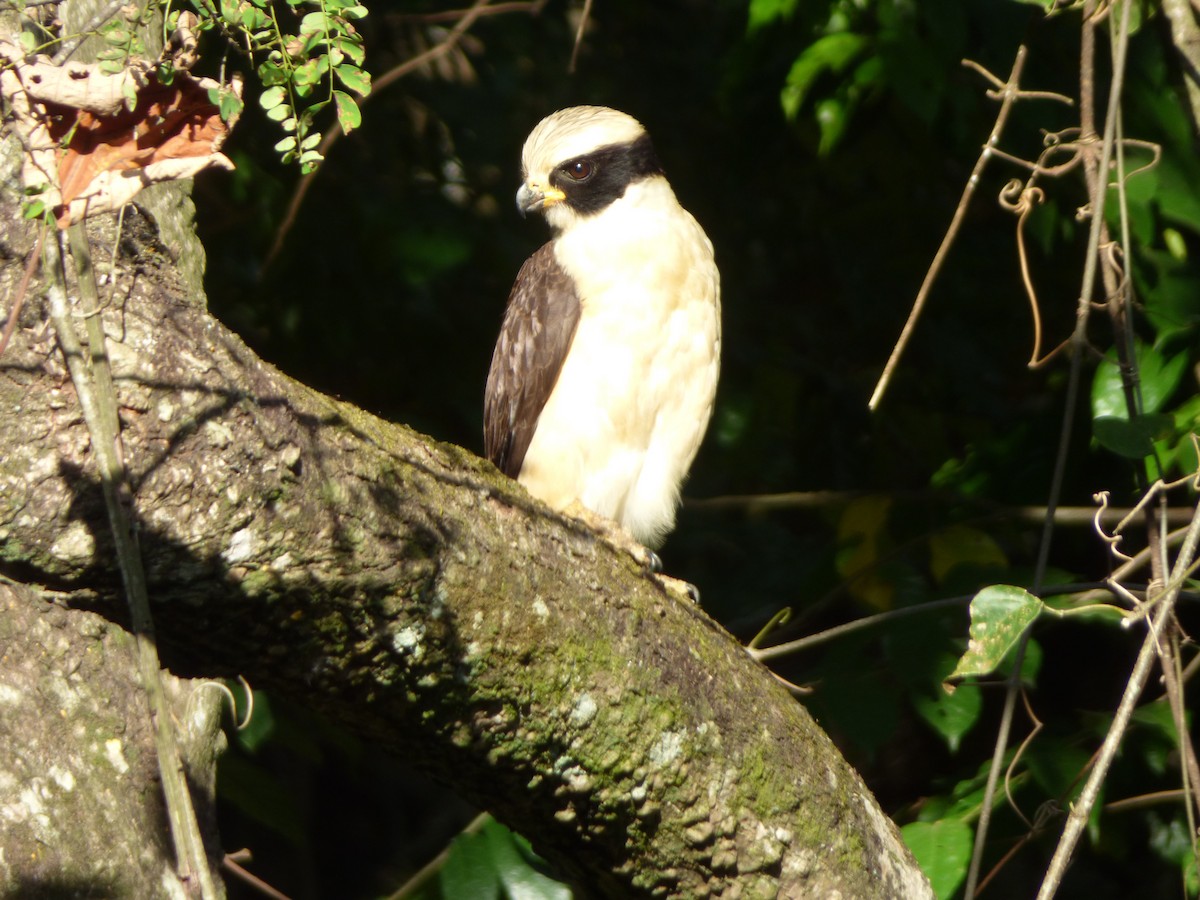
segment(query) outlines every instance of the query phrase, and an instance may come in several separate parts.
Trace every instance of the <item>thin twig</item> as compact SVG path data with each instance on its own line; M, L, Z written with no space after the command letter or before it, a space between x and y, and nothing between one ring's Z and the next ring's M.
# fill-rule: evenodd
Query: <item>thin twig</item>
M684 506L689 512L698 511L710 512L737 511L752 515L779 510L822 510L850 503L857 499L873 495L869 490L856 491L807 491L736 495L720 495L702 498L685 497ZM960 505L967 501L976 501L985 508L991 508L993 504L950 492L924 491L892 491L887 494L890 499L918 502ZM1078 506L1058 506L1052 511L1057 525L1090 527L1097 520L1096 507ZM991 517L1043 522L1047 514L1047 506L995 506ZM1108 507L1099 514L1100 521L1109 526L1129 515L1131 509L1124 507ZM1176 527L1186 527L1191 518L1186 510L1167 509L1168 522Z
M1022 279L1030 305L1034 331L1033 346L1028 366L1032 367L1038 364L1041 358L1042 324L1039 305L1029 266L1025 242L1025 232L1027 221L1032 212L1044 199L1044 191L1037 187L1029 187L1022 189L1020 182L1013 182L1019 190L1019 195L1014 208L1018 215L1016 230L1018 257Z
M1166 640L1157 644L1167 696L1178 736L1181 761L1181 775L1189 833L1195 834L1195 792L1200 782L1200 770L1188 731L1184 713L1183 674L1180 670L1178 630L1172 627ZM1129 316L1129 276L1123 272L1119 291L1110 291L1109 308L1119 335L1124 334L1126 341L1117 345L1122 352L1122 379L1131 418L1141 410L1139 386L1127 373L1135 374L1132 335L1125 325ZM1144 518L1150 543L1146 550L1155 575L1160 584L1167 567L1166 538L1159 538L1160 532L1166 532L1165 518L1167 511L1165 497L1159 498L1157 511L1151 508L1150 502L1154 495L1153 489L1146 494ZM1129 246L1129 230L1126 211L1124 159L1118 152L1118 198L1121 205L1122 246ZM1123 49L1122 35L1113 35L1113 42L1120 53ZM1116 128L1122 128L1118 110ZM1161 479L1161 465L1155 460ZM1106 274L1116 263L1106 266ZM1152 488L1159 488L1159 481Z
M1033 728L1018 747L1004 775L1004 785L1006 798L1010 807L1025 823L1031 832L1035 830L1033 825L1019 808L1012 790L1012 785L1016 768L1026 750L1044 728L1044 724L1036 715L1029 700L1028 693L1022 689L1020 693L1026 714L1033 724Z
M1178 583L1168 590L1151 617L1147 634L1118 709L1087 783L1072 809L1038 895L1038 900L1049 900L1056 893L1083 828L1119 746L1134 706L1144 686L1157 653L1160 635L1170 618L1179 589ZM1118 33L1114 41L1113 69L1100 160L1096 169L1085 165L1092 204L1088 251L1075 334L1077 348L1084 344L1084 330L1098 262L1110 163L1114 148L1128 41L1131 4L1124 4ZM1084 10L1081 86L1081 109L1084 140L1093 131L1088 120L1092 110L1094 35L1095 23L1091 21L1094 4L1088 3ZM1200 534L1200 515L1193 522L1176 562L1176 571L1182 573L1190 566L1196 539ZM1159 535L1148 516L1151 563L1158 578L1161 557ZM1116 327L1121 328L1120 317L1125 311L1110 307ZM1123 335L1118 331L1116 343L1119 355L1123 352ZM1081 355L1077 350L1073 355L1073 361ZM1109 297L1116 292L1110 286Z
M358 101L360 107L391 84L415 70L439 58L454 49L474 23L490 9L487 0L478 0L470 8L460 13L456 24L438 44L392 68L372 81L372 92ZM295 223L300 208L318 171L301 176L261 267L261 271L268 270L281 251L285 240ZM328 129L317 148L317 152L324 158L335 142L345 134L336 121ZM533 15L539 13L546 0L533 3L514 3L500 4L508 11L527 11Z
M1062 809L1052 802L1046 802L1039 810L1034 822L1030 826L1029 830L1002 856L980 882L975 896L982 893L990 883L1017 854L1039 836L1053 819L1062 815Z
M1162 9L1171 24L1172 42L1181 61L1194 129L1200 130L1200 25L1197 21L1197 14L1189 0L1163 0Z
M362 99L362 103L366 103L369 97L420 67L439 58L454 49L465 34L482 15L488 4L488 0L478 0L462 16L457 23L438 44L392 68L372 82L372 93ZM330 145L341 132L340 126L336 126L325 136ZM324 150L328 145L323 142L321 146Z
M1016 701L1020 693L1021 671L1030 633L1027 628L1015 649L1011 671L1006 684L1005 697L982 802L979 821L976 826L972 856L963 897L972 898L978 895L977 885L982 864L983 853L990 824L991 814L1004 757L1007 750Z
M970 602L971 596L960 596L896 609L865 617L801 638L765 648L749 647L748 651L752 657L763 662L799 652L846 635L880 625L893 620L956 606L961 607Z
M9 342L17 324L28 290L29 283L37 267L41 254L41 246L45 233L45 228L39 229L35 244L26 263L24 271L11 306L10 312L0 339L0 356L2 356Z
M1071 358L1065 408L1048 506L1034 577L1035 587L1044 575L1053 533L1054 522L1052 512L1060 496L1081 377L1082 361L1086 344L1086 327L1094 288L1100 238L1103 224L1106 189L1089 183L1092 220L1074 331L1071 340ZM976 832L975 843L965 891L966 898L975 896L990 819L990 798L994 795L999 767L1006 749L1016 695L1020 688L1019 679L1013 676L1009 682L985 792L985 801ZM1093 7L1085 7L1081 43L1081 141L1087 142L1095 131L1091 127L1091 113L1094 90L1092 58L1094 54L1093 24L1088 21ZM1100 172L1107 172L1114 139L1115 117L1113 110L1120 95L1120 81L1124 58L1122 53L1115 67L1105 137L1101 153ZM1028 638L1028 630L1016 650L1017 660L1022 659ZM1018 661L1014 666L1014 675L1019 669Z
M761 662L800 652L855 632L875 627L897 619L953 607L968 605L973 595L963 595L895 609L857 619L801 638L763 648L756 646L770 631L781 624L778 612L747 647L751 655ZM1074 594L1107 589L1105 582L1089 582L1047 586L1044 591L1046 596Z
M418 22L432 24L449 21L459 21L470 9L461 9L443 10L424 13L404 13L392 14L387 17L389 22ZM514 2L492 3L481 10L480 17L518 12L527 12L533 15L539 14L548 0L514 0Z
M1196 835L1197 792L1200 788L1200 767L1190 735L1182 678L1182 668L1180 662L1180 649L1179 630L1175 628L1164 643L1160 654L1163 679L1176 731L1180 760L1180 771L1182 787L1185 795L1185 809L1189 834Z
M60 47L51 60L55 65L60 65L66 62L84 40L96 33L99 28L115 16L126 4L127 0L113 0L107 6L103 7L86 23L78 29L76 34L62 41Z
M581 12L570 59L567 70L570 75L575 73L578 56L582 43L583 37L591 12L593 0L584 0L584 5Z
M1103 807L1104 812L1120 812L1154 806L1162 803L1175 802L1181 799L1186 799L1186 791L1179 789L1168 789L1108 802Z
M959 231L967 209L984 169L1000 139L1001 133L1014 103L1020 94L1019 82L1028 49L1023 44L1018 49L1008 81L1003 85L1002 100L992 131L969 177L946 233L927 271L909 315L868 403L869 410L876 409L915 327L930 290ZM985 73L994 83L999 83L996 79L976 64L964 60L964 65Z
M270 900L291 900L287 895L279 891L267 882L250 872L241 864L244 860L234 854L227 854L222 862L222 867L231 875L244 883L249 887Z
M197 883L203 900L215 900L219 895L208 862L180 759L161 676L146 583L135 527L127 511L132 506L120 437L116 402L100 316L87 316L90 343L86 357L67 303L62 235L57 231L52 239L43 240L44 266L50 315L77 394L94 453L130 614L137 654L138 669L150 710L162 785L175 852L178 877L185 883ZM83 224L69 228L69 239L80 292L87 313L99 304Z
M397 890L384 899L387 900L404 900L412 896L438 874L448 858L451 850L451 846L447 846L408 880ZM490 814L485 812L478 815L461 830L455 839L460 836L478 832L491 818Z
M1200 507L1198 507L1172 572L1171 582L1165 591L1151 617L1145 638L1108 732L1085 786L1073 806L1036 900L1049 900L1055 895L1111 765L1117 753L1134 708L1145 687L1158 652L1158 647L1164 631L1171 621L1184 574L1191 564L1200 540Z

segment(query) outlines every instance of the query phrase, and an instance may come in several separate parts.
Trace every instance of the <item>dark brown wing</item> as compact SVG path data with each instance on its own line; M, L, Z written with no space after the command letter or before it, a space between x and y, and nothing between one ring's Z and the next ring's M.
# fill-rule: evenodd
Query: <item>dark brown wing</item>
M580 303L573 280L554 258L552 243L547 243L528 259L519 272L508 302L486 385L484 415L484 444L486 456L510 478L518 476L540 415L556 382L570 346L580 317Z

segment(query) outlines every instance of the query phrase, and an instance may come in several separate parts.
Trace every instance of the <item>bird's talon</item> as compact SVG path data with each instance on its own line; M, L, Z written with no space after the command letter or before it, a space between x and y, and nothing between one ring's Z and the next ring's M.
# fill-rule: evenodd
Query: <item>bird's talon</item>
M669 592L698 605L700 601L700 594L696 586L685 581L663 574L655 574L654 576L663 587Z

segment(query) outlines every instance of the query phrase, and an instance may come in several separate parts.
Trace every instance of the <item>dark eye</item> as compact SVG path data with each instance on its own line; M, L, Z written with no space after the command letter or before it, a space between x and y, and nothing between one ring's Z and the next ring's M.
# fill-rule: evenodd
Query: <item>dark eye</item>
M589 178L593 173L593 166L588 160L577 160L566 165L563 169L564 173L573 180L578 181L583 181Z

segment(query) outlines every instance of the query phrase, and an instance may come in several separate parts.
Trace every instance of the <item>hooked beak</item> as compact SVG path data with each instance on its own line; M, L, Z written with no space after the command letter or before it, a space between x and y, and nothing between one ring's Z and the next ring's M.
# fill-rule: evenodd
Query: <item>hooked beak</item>
M556 204L565 200L565 195L562 191L555 188L544 188L537 182L532 183L526 182L521 185L516 196L518 210L523 218L531 211L540 210Z

